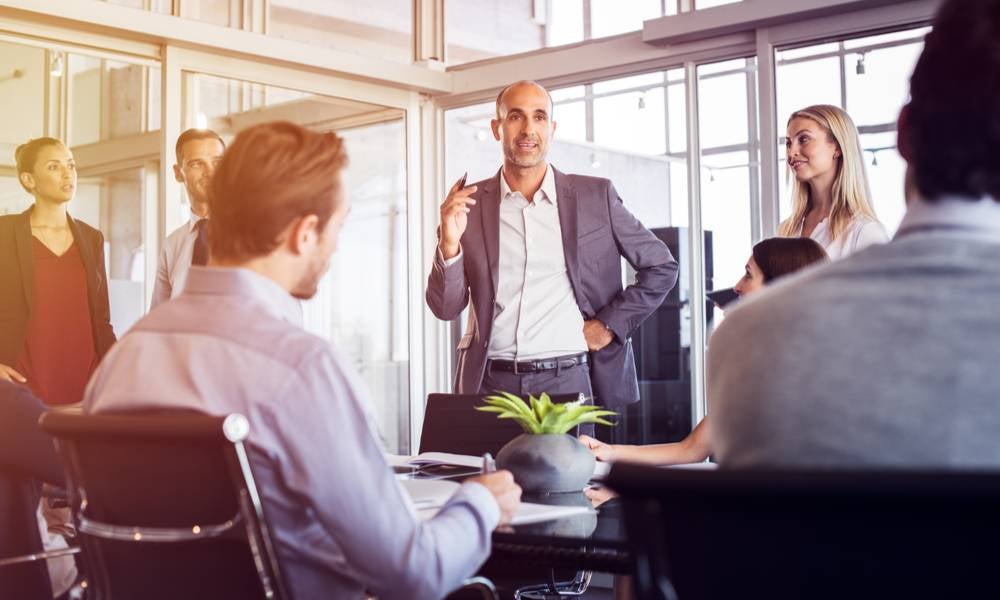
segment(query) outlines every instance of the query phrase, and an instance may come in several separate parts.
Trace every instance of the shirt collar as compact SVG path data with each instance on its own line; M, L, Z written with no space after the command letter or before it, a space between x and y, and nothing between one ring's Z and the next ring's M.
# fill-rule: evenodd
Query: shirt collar
M188 229L189 233L194 233L195 229L198 222L207 217L200 217L192 213L189 219L188 225Z
M943 229L961 230L986 234L993 236L1000 236L1000 203L989 197L984 197L977 200L958 196L946 196L932 202L919 198L910 199L905 214L896 233L896 237L918 230Z
M557 198L553 170L550 164L547 168L541 185L538 191L535 195L536 200L542 198L546 199L551 205L556 205ZM501 198L505 199L509 196L516 193L512 191L506 180L503 169L501 169L500 179L501 189ZM538 196L541 192L541 197Z
M265 307L269 314L298 326L302 327L302 311L300 303L284 289L272 280L249 269L238 267L208 267L192 266L187 277L184 294L230 296L255 300Z

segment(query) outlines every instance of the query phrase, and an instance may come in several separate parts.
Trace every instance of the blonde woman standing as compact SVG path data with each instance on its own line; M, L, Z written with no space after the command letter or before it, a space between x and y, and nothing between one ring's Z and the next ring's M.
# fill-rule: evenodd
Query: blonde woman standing
M786 152L788 165L794 174L792 216L779 226L779 235L783 237L809 237L821 245L833 261L845 257L867 246L887 242L888 236L883 225L879 222L871 205L869 188L857 129L848 114L838 107L830 105L815 105L794 112L789 119L787 127Z

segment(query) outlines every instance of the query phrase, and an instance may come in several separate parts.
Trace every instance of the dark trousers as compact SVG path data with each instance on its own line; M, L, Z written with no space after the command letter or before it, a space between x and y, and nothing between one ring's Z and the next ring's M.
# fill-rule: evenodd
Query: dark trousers
M519 374L491 369L488 361L486 372L478 393L486 394L504 391L526 398L530 394L537 396L544 392L550 395L559 394L584 394L589 404L592 400L592 390L589 365L586 364L534 373ZM577 434L594 435L594 425L585 424L577 428Z

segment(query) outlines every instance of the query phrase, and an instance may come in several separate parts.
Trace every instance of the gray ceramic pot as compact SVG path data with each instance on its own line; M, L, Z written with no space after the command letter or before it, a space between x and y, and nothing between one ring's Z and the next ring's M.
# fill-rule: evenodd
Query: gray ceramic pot
M595 462L593 454L575 438L567 434L522 434L507 444L499 451L496 463L498 468L510 470L515 480L526 493L578 492L583 489L593 473Z

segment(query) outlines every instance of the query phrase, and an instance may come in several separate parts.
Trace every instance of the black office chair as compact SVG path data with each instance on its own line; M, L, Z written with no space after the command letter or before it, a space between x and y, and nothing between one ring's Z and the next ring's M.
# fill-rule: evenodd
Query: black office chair
M635 552L637 593L639 598L696 600L744 597L791 598L856 598L961 597L968 592L991 595L996 592L996 550L1000 534L1000 472L814 471L697 471L653 468L617 463L612 468L607 484L622 495L628 535Z
M523 432L520 426L511 420L501 420L493 413L478 411L475 407L484 405L483 399L485 395L473 394L469 395L434 393L428 395L420 441L419 452L441 452L477 456L489 452L495 457L503 446ZM579 400L580 394L551 395L553 402L560 403Z
M90 584L88 598L99 600L114 598L239 600L258 598L277 600L290 598L280 570L244 444L249 432L249 422L240 414L217 417L194 413L162 412L137 414L79 415L48 413L40 420L45 431L56 437L69 477L69 494Z
M0 473L0 562L0 596L28 600L50 600L53 596L46 560L77 554L80 550L77 546L55 550L45 551L36 515L40 495L38 482L28 479Z
M51 599L53 595L46 560L78 553L80 548L73 547L48 551L44 549L36 514L44 482L58 486L64 485L63 469L51 439L40 430L37 421L46 408L27 388L7 381L0 381L0 596L25 599Z

